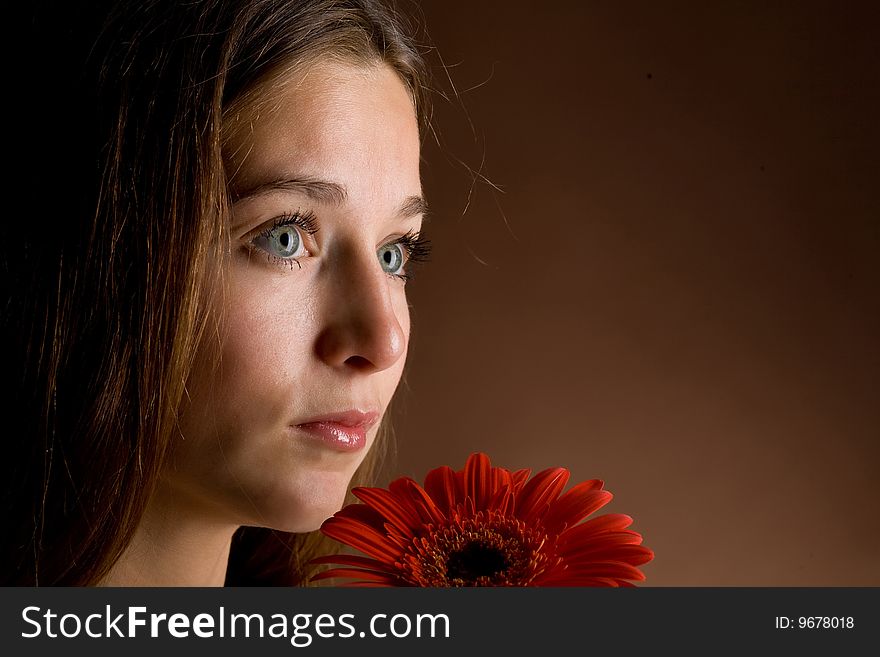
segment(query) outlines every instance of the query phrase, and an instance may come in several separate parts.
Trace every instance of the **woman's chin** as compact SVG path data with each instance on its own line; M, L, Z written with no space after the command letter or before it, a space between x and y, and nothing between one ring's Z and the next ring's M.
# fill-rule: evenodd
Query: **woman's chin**
M281 531L297 533L316 531L325 520L341 509L345 502L345 498L350 480L350 476L325 477L314 478L307 486L287 486L265 499L257 524Z

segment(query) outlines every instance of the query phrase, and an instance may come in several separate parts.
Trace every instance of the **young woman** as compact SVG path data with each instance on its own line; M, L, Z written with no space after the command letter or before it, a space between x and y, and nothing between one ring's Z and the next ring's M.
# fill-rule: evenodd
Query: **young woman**
M425 67L399 16L374 0L154 0L150 2L95 3L88 16L62 2L40 5L24 54L29 86L22 94L16 191L34 214L3 222L3 330L7 459L4 466L2 585L221 585L225 583L303 583L305 562L321 548L315 530L342 505L352 481L367 481L383 454L386 412L405 364L409 332L405 281L428 248L419 231L426 208L419 177L420 128L425 128Z

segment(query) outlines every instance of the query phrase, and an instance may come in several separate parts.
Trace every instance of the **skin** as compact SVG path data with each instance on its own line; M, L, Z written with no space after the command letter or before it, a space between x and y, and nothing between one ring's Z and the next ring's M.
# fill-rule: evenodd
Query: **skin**
M289 77L254 116L242 116L226 127L234 192L240 195L259 188L263 192L235 201L231 226L232 245L223 331L205 340L188 384L189 401L181 413L181 434L167 469L130 546L104 583L126 585L223 584L232 533L243 524L297 532L312 531L342 506L351 478L375 440L378 423L368 431L366 448L352 452L338 451L291 426L330 412L354 409L384 413L401 378L411 329L404 281L384 271L376 250L421 227L422 216L412 198L421 197L418 127L411 99L396 73L385 65L319 64ZM296 263L279 257L265 236L279 214L312 212L319 230L312 235L300 229L303 249ZM320 198L304 189L265 189L263 182L291 178L329 181L345 188L345 200ZM216 372L208 365L220 342L221 366Z

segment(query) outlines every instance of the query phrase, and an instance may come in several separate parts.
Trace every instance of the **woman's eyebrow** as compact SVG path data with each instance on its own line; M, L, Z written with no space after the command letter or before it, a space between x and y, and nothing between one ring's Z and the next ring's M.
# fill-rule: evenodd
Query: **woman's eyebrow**
M343 204L348 196L346 187L340 183L303 177L284 177L258 183L245 190L234 195L233 201L236 202L277 192L292 192L301 193L316 201L337 206ZM406 219L421 215L427 218L428 212L428 204L422 196L414 195L406 198L397 211L399 217Z
M409 196L401 205L398 211L398 216L405 219L421 215L426 219L428 215L428 205L425 199L421 196Z
M235 194L233 200L236 202L281 191L296 192L301 193L316 201L340 206L347 199L347 192L346 187L338 183L308 178L286 176L269 181L261 182Z

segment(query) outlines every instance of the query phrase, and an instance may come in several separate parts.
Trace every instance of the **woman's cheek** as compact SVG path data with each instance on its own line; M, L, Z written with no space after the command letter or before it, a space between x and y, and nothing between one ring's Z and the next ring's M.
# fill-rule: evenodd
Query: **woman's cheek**
M405 291L401 291L398 297L395 305L395 309L404 337L405 343L404 356L401 360L405 360L406 353L408 350L408 345L410 336L411 322L408 300Z
M277 286L252 284L233 287L222 356L223 387L229 396L248 401L257 407L281 405L289 413L297 382L308 365L309 355L312 351L310 343L313 327L312 314L301 303L295 290L283 290ZM261 413L271 410L263 408Z

